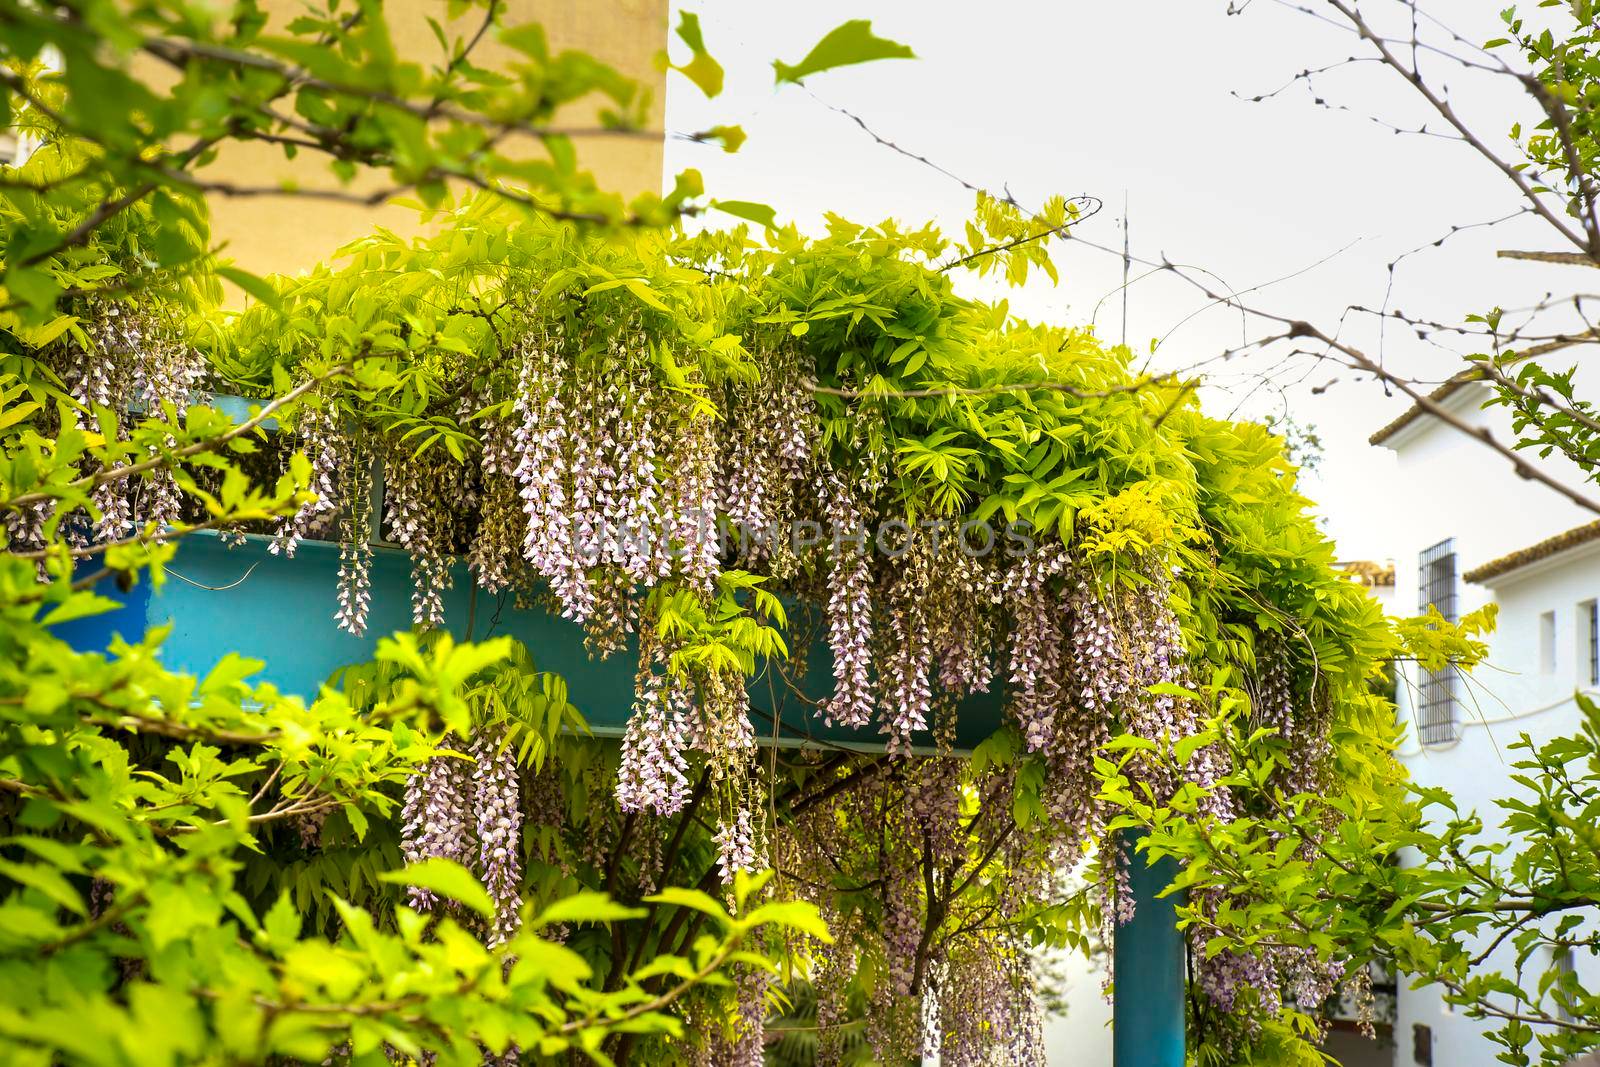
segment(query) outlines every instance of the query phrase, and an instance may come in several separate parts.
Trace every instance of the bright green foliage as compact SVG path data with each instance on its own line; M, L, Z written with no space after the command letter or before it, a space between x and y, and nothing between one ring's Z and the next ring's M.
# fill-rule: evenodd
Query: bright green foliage
M464 726L463 685L506 656L508 643L421 648L409 634L383 642L378 659L399 670L392 696L358 710L332 690L309 706L248 683L253 664L229 659L200 681L171 674L158 664L159 632L103 656L72 653L37 616L42 601L61 618L93 608L91 594L68 591L66 578L38 586L30 565L7 558L0 601L0 777L7 834L0 870L9 886L0 899L0 1033L10 1062L128 1064L260 1062L277 1055L317 1061L346 1041L358 1062L385 1062L384 1045L412 1054L432 1049L444 1063L479 1063L483 1047L592 1051L614 1027L642 1033L673 1033L680 1024L661 1010L688 987L710 980L727 964L761 962L739 948L746 937L770 922L825 937L810 909L768 905L734 917L710 901L694 902L712 921L682 957L656 955L641 973L600 993L582 956L538 936L543 925L628 918L602 897L575 897L559 903L509 943L491 951L455 917L434 924L407 909L373 911L330 897L339 920L332 938L309 933L288 894L260 911L238 891L242 862L270 826L339 811L359 839L371 820L391 815L398 784L437 749L439 724ZM483 888L459 866L434 861L381 879L427 886L481 914L489 908ZM640 983L655 975L672 976L663 992L647 992Z
M190 3L108 1L45 6L11 2L0 8L8 117L51 139L41 156L7 183L6 282L11 301L42 310L71 282L72 267L106 222L133 206L153 213L151 264L165 270L192 268L206 254L200 194L245 195L208 178L207 168L220 144L253 140L327 159L329 177L310 186L321 195L375 203L370 194L344 191L349 180L366 167L385 172L390 194L410 189L435 202L451 180L492 189L538 210L594 221L665 220L697 189L692 179L675 198L644 197L627 206L578 167L569 131L551 125L561 105L590 97L603 101L597 136L641 135L647 101L639 86L585 54L552 52L539 25L511 25L497 2L438 8L438 61L427 65L398 55L382 5L335 5L284 23L249 2L220 9ZM497 41L515 57L492 71L479 66L473 52L486 36ZM536 135L549 152L543 159L501 144L512 131Z
M1078 546L1109 572L1137 582L1128 562L1151 554L1170 558L1183 576L1184 614L1202 659L1250 666L1253 633L1289 631L1326 678L1336 705L1347 695L1368 708L1367 676L1392 648L1382 618L1362 592L1332 569L1332 549L1311 521L1278 438L1255 426L1206 418L1193 404L1192 383L1129 374L1122 351L1107 350L1087 332L1017 322L1005 308L962 299L937 265L949 245L932 229L864 228L835 218L829 237L812 242L789 230L772 231L770 246L751 248L742 232L678 240L644 233L626 243L585 238L568 227L517 218L483 199L453 210L436 237L410 242L382 233L351 246L347 266L282 283L277 306L255 306L217 339L211 360L235 389L267 395L282 367L302 376L355 353L374 353L324 391L330 401L380 434L401 436L420 453L443 449L459 463L475 451L484 421L508 413L515 367L505 345L531 327L559 331L575 325L624 338L642 329L658 374L684 397L683 417L697 417L718 387L749 381L755 372L752 353L798 342L816 362L822 438L842 458L864 454L880 465L909 519L1021 521ZM463 420L456 414L463 385L495 400Z
M1592 267L1600 254L1600 204L1597 200L1596 167L1600 157L1600 9L1590 0L1558 4L1542 3L1541 8L1564 8L1557 16L1544 11L1530 21L1514 6L1500 12L1507 33L1484 45L1496 59L1512 65L1531 111L1527 126L1515 122L1509 134L1523 157L1504 168L1530 191L1524 194L1543 223L1546 236L1562 247L1575 246L1578 252L1511 253ZM1510 410L1517 447L1537 452L1541 457L1563 454L1593 479L1600 468L1600 423L1595 406L1575 379L1577 366L1551 365L1549 354L1593 338L1593 329L1561 331L1544 344L1522 343L1516 335L1530 333L1531 322L1514 328L1499 307L1466 319L1494 337L1494 349L1473 357L1465 375L1489 379L1496 389L1493 402Z
M1115 755L1100 762L1107 795L1126 811L1119 824L1147 828L1149 854L1179 857L1184 867L1174 889L1226 901L1219 907L1180 906L1180 916L1205 939L1207 954L1293 945L1345 961L1351 973L1377 962L1417 986L1435 984L1466 1016L1487 1021L1502 1063L1554 1067L1600 1046L1600 1000L1561 962L1564 954L1594 952L1598 942L1592 912L1600 903L1600 837L1600 709L1584 695L1577 698L1585 720L1580 733L1539 743L1524 735L1510 747L1513 793L1497 801L1501 821L1490 827L1478 813L1460 810L1447 792L1391 778L1376 790L1296 794L1276 784L1299 755L1268 730L1247 731L1245 694L1221 684L1203 694L1218 715L1212 736L1228 744L1239 770L1225 786L1247 787L1259 800L1254 812L1228 822L1195 816L1199 789L1163 805L1133 788ZM1288 1011L1282 1021L1305 1035L1315 1032L1311 1020ZM1488 959L1501 945L1514 949L1509 966Z
M1381 615L1361 590L1332 569L1332 548L1312 523L1279 439L1254 424L1221 421L1199 413L1188 382L1129 373L1126 351L1107 348L1086 331L1019 322L1006 308L957 297L949 273L929 268L947 254L946 240L932 229L865 228L834 218L827 238L809 242L789 229L774 234L770 248L746 250L707 236L692 246L710 264L736 260L745 273L727 295L730 311L745 320L746 345L758 349L787 333L798 337L817 362L822 435L840 457L864 453L878 463L910 519L1022 521L1041 534L1055 534L1125 581L1139 581L1129 563L1153 555L1174 563L1196 660L1250 666L1254 634L1286 631L1325 675L1337 706L1383 717L1388 710L1366 695L1367 676L1392 648Z
M1538 17L1530 24L1515 6L1500 12L1507 35L1486 43L1485 48L1519 52L1531 68L1534 82L1526 87L1543 114L1543 120L1526 133L1519 124L1512 131L1512 138L1520 145L1537 172L1559 177L1569 197L1568 214L1579 220L1593 212L1595 192L1589 178L1600 159L1600 19L1600 11L1591 0L1573 0L1569 3L1540 5L1567 9L1558 18Z
M835 218L827 236L813 241L777 228L757 247L742 233L598 241L559 225L516 218L490 202L454 208L435 237L409 243L383 233L353 246L346 266L282 284L274 303L253 308L217 337L212 360L238 390L268 394L276 366L306 373L305 353L405 347L409 356L363 382L331 381L320 399L377 435L404 437L416 449L473 464L490 420L509 411L516 339L545 330L557 337L583 331L591 353L623 338L684 401L675 419L698 418L752 378L765 353L798 347L814 367L822 446L838 468L872 470L908 521L1023 521L1039 536L1060 537L1110 582L1148 589L1148 560L1163 560L1177 576L1170 589L1196 670L1219 678L1252 673L1263 634L1281 637L1332 720L1331 782L1357 796L1393 788L1398 774L1389 754L1393 709L1368 688L1398 644L1363 590L1332 569L1332 550L1312 522L1277 437L1256 426L1211 419L1196 409L1191 383L1130 374L1125 351L1106 349L1089 333L1018 322L1004 308L966 300L954 292L947 241L931 229L865 228ZM720 606L709 612L684 590L655 590L649 612L676 636L699 635L682 657L708 656L743 673L784 646L758 619L783 620L765 589L815 596L805 576L779 581L734 571L724 573ZM1014 726L980 746L967 779L968 813L1028 830L1048 820L1043 757L1025 751ZM937 929L954 930L989 907L1017 872L993 860L980 838L938 881L960 889L939 902ZM1089 914L1086 902L1039 900L1019 920L1038 943L1082 945ZM838 857L851 885L871 885L876 825L857 826L860 851ZM882 918L872 891L843 890L831 898L847 918L871 926ZM1016 219L991 203L966 248L1003 243ZM1047 834L1026 862L1048 870ZM1466 637L1452 632L1451 656L1471 650ZM778 798L792 794L781 777L766 786ZM882 977L865 968L857 979L867 987ZM479 409L461 415L467 389Z
M707 50L697 14L685 11L680 13L680 22L676 32L678 37L690 48L692 55L690 62L673 67L692 81L709 97L717 97L723 86L724 72L722 67Z

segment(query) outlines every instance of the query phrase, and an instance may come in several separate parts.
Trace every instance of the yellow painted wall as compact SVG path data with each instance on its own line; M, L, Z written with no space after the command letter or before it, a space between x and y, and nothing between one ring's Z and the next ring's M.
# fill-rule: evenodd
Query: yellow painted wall
M255 273L298 273L331 256L335 249L381 225L408 234L418 229L416 212L396 205L371 206L282 196L239 197L211 196L213 242L224 245L220 255ZM651 94L650 129L662 128L665 78L654 66L654 57L667 46L667 0L505 0L508 26L533 21L543 24L553 53L569 49L587 52L644 85ZM230 144L219 158L202 172L205 180L242 186L276 185L287 178L303 186L329 187L337 184L324 157L305 152L291 162L274 145ZM580 164L594 173L601 187L630 196L662 187L663 148L660 138L587 138L577 142ZM424 16L443 19L445 5L439 0L391 0L386 5L398 50L413 60L436 63L440 48ZM303 9L298 0L268 0L263 5L277 26ZM472 54L476 63L490 68L509 51L487 40ZM559 117L564 123L585 123L593 118L597 107L575 105ZM387 175L365 175L347 188L357 192L384 188ZM468 36L482 14L475 9L463 18Z

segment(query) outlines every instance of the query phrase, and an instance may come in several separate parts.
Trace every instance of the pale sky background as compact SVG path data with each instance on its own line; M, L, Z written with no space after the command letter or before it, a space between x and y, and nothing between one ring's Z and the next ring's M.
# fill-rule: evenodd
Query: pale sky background
M1436 138L1394 135L1364 116L1415 126L1423 111L1395 74L1368 63L1318 79L1319 94L1355 113L1318 108L1302 87L1260 104L1238 99L1278 88L1300 71L1345 58L1359 49L1353 36L1269 0L1255 0L1242 16L1228 16L1226 0L1072 0L1060 3L990 0L986 3L693 0L680 6L699 13L708 45L727 68L727 89L711 102L678 75L669 75L668 133L736 122L750 137L737 155L668 138L667 170L698 167L712 196L766 202L785 220L817 232L826 210L863 222L935 220L957 235L973 199L958 183L879 146L828 103L848 107L883 136L988 189L1008 188L1025 205L1054 193L1098 195L1106 208L1076 232L1098 243L1120 248L1122 204L1127 196L1133 255L1204 266L1237 291L1304 271L1248 298L1267 308L1334 327L1346 304L1383 305L1390 260L1463 224L1485 222L1519 206L1509 186L1466 146ZM1225 369L1203 395L1208 411L1259 416L1285 409L1318 431L1326 448L1320 472L1305 483L1346 558L1386 558L1385 503L1396 492L1389 453L1366 444L1369 435L1408 405L1373 382L1325 365L1284 395L1248 391L1265 363ZM1521 222L1492 231L1474 230L1400 264L1390 306L1452 323L1497 304L1511 308L1573 285L1572 271L1495 260L1495 248L1555 247L1534 224ZM1088 324L1098 301L1121 283L1121 260L1069 242L1055 246L1063 280L1006 293L1019 314L1066 324ZM871 17L876 33L911 45L920 57L817 74L803 87L774 88L770 59L798 60L820 36L846 18ZM1206 302L1198 293L1170 277L1157 277L1129 290L1128 342L1140 353ZM1215 308L1191 319L1161 344L1154 366L1185 367L1240 343L1238 312ZM1496 87L1453 72L1447 79L1458 105L1503 146L1511 120ZM1458 367L1442 350L1391 327L1383 351L1390 364L1437 380ZM1495 35L1498 4L1451 1L1434 7L1472 41ZM1121 298L1114 296L1099 309L1097 332L1111 342L1120 339ZM1370 320L1351 320L1344 335L1376 353L1377 330ZM1319 397L1309 387L1340 380ZM974 296L998 291L972 284Z

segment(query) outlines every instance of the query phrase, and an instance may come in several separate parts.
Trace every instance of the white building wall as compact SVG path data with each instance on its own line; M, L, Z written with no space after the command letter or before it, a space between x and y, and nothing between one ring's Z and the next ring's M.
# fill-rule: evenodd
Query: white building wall
M1490 641L1490 659L1463 688L1459 737L1455 742L1422 746L1413 737L1399 754L1419 783L1448 789L1462 811L1475 810L1485 819L1485 840L1504 840L1494 800L1524 793L1510 779L1512 764L1526 755L1512 747L1525 733L1536 745L1579 729L1580 719L1573 695L1579 688L1600 696L1590 680L1586 601L1600 598L1600 543L1594 543L1507 578L1494 591L1500 605L1499 627ZM1481 1033L1491 1027L1450 1011L1436 988L1402 990L1398 1000L1397 1067L1412 1067L1412 1026L1423 1023L1433 1030L1433 1062L1440 1067L1494 1067L1497 1050ZM1556 640L1548 671L1541 661L1541 615L1554 613ZM1600 959L1577 959L1578 974L1588 989L1600 984ZM1488 963L1513 974L1515 949L1506 945Z
M1511 764L1520 756L1509 747L1525 732L1536 742L1577 731L1580 722L1573 692L1590 686L1585 602L1600 597L1600 541L1579 547L1492 580L1494 587L1458 581L1458 612L1463 615L1494 599L1499 605L1498 628L1489 638L1489 659L1457 687L1460 727L1453 743L1419 745L1413 731L1399 754L1418 783L1450 790L1462 811L1477 810L1486 824L1485 837L1499 840L1497 798L1516 794ZM1520 478L1507 460L1435 419L1422 418L1386 442L1398 455L1392 491L1397 583L1390 612L1413 615L1418 605L1418 558L1423 549L1454 538L1459 574L1597 518L1538 481ZM1396 1067L1413 1067L1413 1025L1431 1027L1433 1062L1438 1067L1494 1067L1497 1050L1482 1034L1491 1027L1447 1010L1437 989L1408 990L1402 978L1396 1021ZM1457 391L1444 404L1473 427L1486 426L1503 442L1514 439L1503 409L1479 410L1487 389L1470 385ZM1572 485L1596 492L1570 464L1529 454L1528 459ZM1411 722L1417 671L1401 669L1397 702L1402 721ZM1576 961L1585 986L1600 982L1600 960ZM1553 614L1554 649L1541 649L1541 616ZM1515 949L1500 951L1491 962L1510 971Z

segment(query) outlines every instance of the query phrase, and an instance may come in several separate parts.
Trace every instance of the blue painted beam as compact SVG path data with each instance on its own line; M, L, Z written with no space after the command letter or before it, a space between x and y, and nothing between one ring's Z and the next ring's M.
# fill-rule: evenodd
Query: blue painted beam
M1133 848L1138 835L1123 833L1135 910L1131 921L1115 926L1114 943L1113 1045L1115 1067L1185 1067L1185 957L1183 936L1176 924L1177 896L1157 897L1176 877L1177 865L1169 857L1151 865Z
M304 539L293 560L268 552L269 538L252 535L233 548L208 530L181 539L163 588L152 590L147 576L126 592L108 578L95 590L122 603L121 609L61 625L55 632L79 651L104 651L115 633L135 642L152 626L172 625L161 655L167 667L203 676L230 650L266 664L255 680L273 683L280 691L310 699L338 667L371 660L380 637L411 628L410 559L404 551L374 544L371 567L372 597L366 635L356 638L337 629L333 618L339 557L338 544ZM588 654L578 625L538 608L519 608L512 595L495 596L475 589L471 572L459 561L452 566L453 587L444 594L445 626L459 641L509 635L527 645L536 668L563 675L571 699L597 734L620 734L632 711L637 656L636 645L603 660ZM813 705L833 692L832 659L827 645L801 605L790 604L791 634L818 632L793 690L763 663L749 683L752 725L758 737L784 744L841 744L877 751L885 744L877 726L851 728L824 723ZM997 681L992 691L962 700L958 707L956 747L969 750L1001 725L1003 698ZM912 736L915 744L932 750L935 740L926 732Z
M230 650L266 664L255 680L273 683L282 692L310 699L338 667L371 660L380 637L410 629L410 559L394 546L374 541L371 567L372 597L366 635L357 638L337 630L333 620L339 545L307 538L292 561L267 552L268 538L253 535L232 547L206 530L181 540L165 588L152 590L146 577L127 592L107 578L95 591L121 601L122 609L62 625L55 632L79 651L104 651L116 633L136 642L150 626L173 625L161 655L167 667L202 676ZM632 712L636 645L603 661L589 656L580 627L542 610L517 608L514 596L478 592L466 566L458 560L451 567L452 587L444 594L445 626L459 641L510 635L527 646L537 669L562 674L571 699L597 734L620 734ZM820 635L806 653L800 677L784 681L769 664L761 664L749 683L752 725L759 739L790 745L823 744L882 751L885 740L876 725L856 728L827 724L814 706L833 692L832 655ZM959 701L954 743L958 751L968 750L997 730L1003 721L1004 694L998 677L988 691ZM264 401L213 393L206 401L242 424ZM796 633L822 632L804 606L790 603L790 641ZM382 514L382 467L374 464L374 514ZM938 749L930 731L912 735L913 751ZM278 420L267 419L261 428L275 432Z

